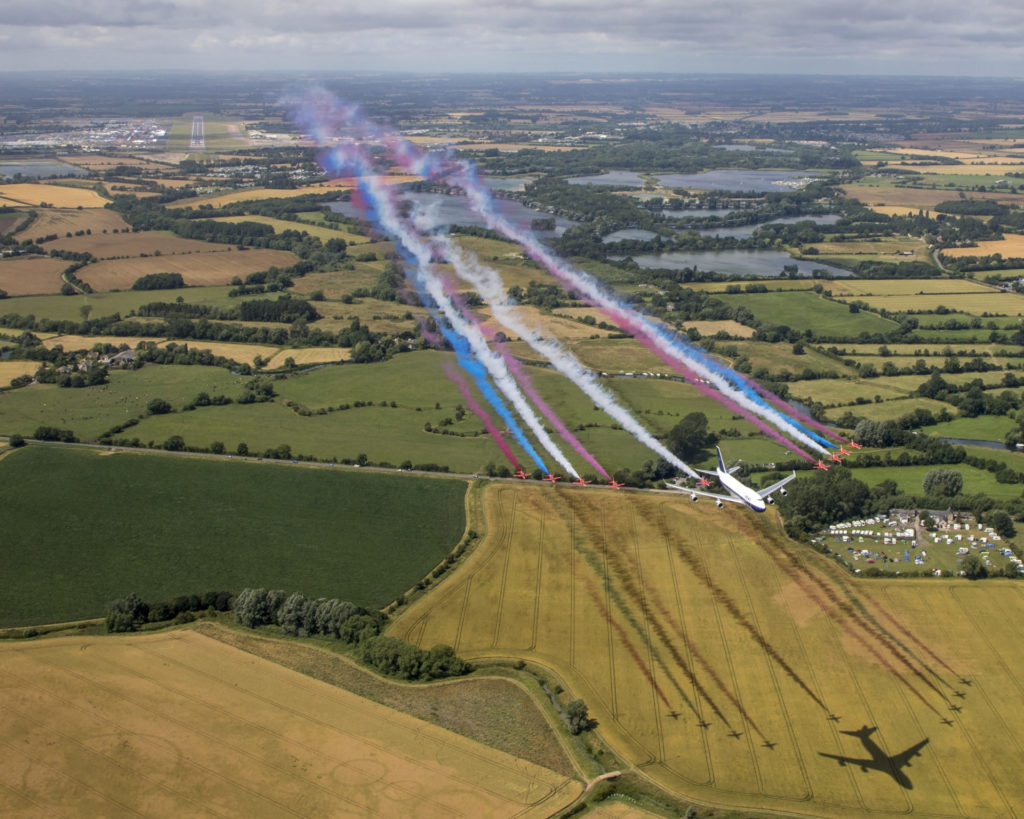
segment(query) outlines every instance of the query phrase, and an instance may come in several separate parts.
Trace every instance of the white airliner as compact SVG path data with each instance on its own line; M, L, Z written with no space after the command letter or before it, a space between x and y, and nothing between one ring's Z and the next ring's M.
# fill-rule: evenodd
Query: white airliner
M716 447L718 462L717 468L713 471L707 470L696 470L702 473L715 476L723 488L728 491L728 495L717 494L666 482L668 487L690 494L692 501L697 501L699 496L713 498L720 509L724 502L741 503L758 512L764 512L767 504L775 503L770 494L779 491L783 495L787 495L784 486L796 477L795 472L778 482L762 490L756 490L745 485L732 475L739 467L726 469L720 448Z

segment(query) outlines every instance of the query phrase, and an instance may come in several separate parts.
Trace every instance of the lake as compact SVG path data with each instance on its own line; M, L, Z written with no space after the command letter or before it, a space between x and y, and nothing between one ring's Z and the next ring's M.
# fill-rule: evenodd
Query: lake
M791 187L801 187L814 177L809 172L789 170L713 170L695 174L665 173L656 172L652 174L663 186L691 190L755 192L779 192ZM616 170L596 175L572 177L567 180L570 184L583 185L609 185L621 188L642 188L645 182L637 172Z
M634 260L640 267L678 270L693 268L705 271L712 271L727 275L776 277L782 275L784 265L796 265L800 276L810 277L813 270L821 269L836 277L851 277L852 272L818 262L794 259L787 254L779 251L725 250L721 251L678 251L661 254L646 254L634 256Z
M519 192L524 191L525 185L535 180L537 177L483 177L483 181L486 186L492 190L500 191Z
M654 239L658 234L647 230L632 228L615 231L602 238L602 243L612 243L625 240L647 240Z
M437 224L486 227L484 219L469 209L466 197L436 193L402 192L401 198L411 201L432 215ZM528 208L513 200L495 200L495 206L498 211L521 229L529 231L532 221L539 218L553 218L548 214ZM357 206L351 202L339 201L328 203L331 210L348 217L362 219L363 215ZM555 221L555 231L534 231L535 235L542 237L561 236L567 228L577 223L561 217L553 217Z
M38 160L0 161L0 178L12 178L19 173L25 177L41 178L55 176L74 176L79 177L89 175L86 170L60 161L49 159L42 159Z
M618 170L608 171L608 172L596 175L573 177L567 179L569 184L578 185L598 185L613 186L623 188L642 188L645 182L637 172Z
M658 178L662 185L673 188L683 188L696 190L753 192L780 192L792 187L801 187L814 176L805 171L783 170L715 170L696 174L659 174Z
M812 221L819 224L835 224L841 217L835 214L816 216L783 217L766 222L750 225L745 225L733 227L697 228L698 232L712 236L740 238L751 238L757 228L767 224L794 224L801 221ZM601 240L605 243L611 243L626 240L649 240L654 238L657 234L651 231L634 228L629 228L610 233Z
M755 230L765 225L772 224L793 224L803 221L812 221L818 224L835 224L841 217L835 213L830 215L812 216L784 217L756 224L731 227L720 227L696 229L701 233L711 236L728 237L741 239L750 238L754 235Z

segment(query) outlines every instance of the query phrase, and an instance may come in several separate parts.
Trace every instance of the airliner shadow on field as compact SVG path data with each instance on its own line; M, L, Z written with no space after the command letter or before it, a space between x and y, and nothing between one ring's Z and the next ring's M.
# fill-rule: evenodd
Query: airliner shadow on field
M878 728L865 726L855 731L840 731L841 734L858 737L871 758L857 758L818 752L821 756L837 760L840 766L851 765L860 767L865 773L868 769L878 770L891 776L897 784L906 789L913 789L912 783L902 769L912 766L910 760L916 756L920 756L920 751L929 741L928 737L896 755L887 755L871 737Z

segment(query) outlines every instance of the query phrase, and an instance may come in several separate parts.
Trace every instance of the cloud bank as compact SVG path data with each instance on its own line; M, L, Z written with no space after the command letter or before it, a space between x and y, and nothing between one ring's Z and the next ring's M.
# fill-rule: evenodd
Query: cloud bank
M689 0L523 0L511 4L504 0L333 0L327 2L211 0L7 0L0 16L0 70L41 69L283 69L459 71L606 71L954 74L1020 76L1024 49L1024 6L1007 0L886 2L882 0L784 0L778 3L750 0L722 0L698 3Z

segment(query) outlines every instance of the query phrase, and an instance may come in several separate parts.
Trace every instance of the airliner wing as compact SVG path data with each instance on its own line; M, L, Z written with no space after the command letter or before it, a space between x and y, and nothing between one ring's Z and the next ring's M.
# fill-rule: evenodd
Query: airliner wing
M793 471L791 475L786 477L778 482L764 489L758 491L759 496L762 498L766 498L771 494L784 486L796 477L795 471Z
M894 756L891 759L893 766L898 770L903 767L909 767L911 759L916 756L921 756L920 751L930 740L926 738L917 744Z
M861 759L826 753L819 752L819 755L823 757L836 760L840 766L850 765L856 767L874 767L876 763L874 759Z
M692 488L682 486L669 482L665 482L666 486L691 495L695 494L702 497L706 497L718 500L746 505L745 501L731 495L725 495L708 492Z

